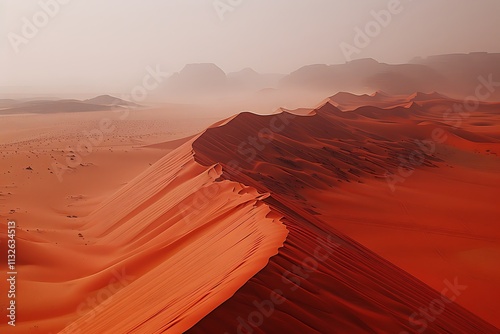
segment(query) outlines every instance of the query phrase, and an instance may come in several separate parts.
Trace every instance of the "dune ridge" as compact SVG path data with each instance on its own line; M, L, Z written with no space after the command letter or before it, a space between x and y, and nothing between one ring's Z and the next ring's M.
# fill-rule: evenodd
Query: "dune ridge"
M336 229L335 222L320 214L315 206L326 199L313 201L312 192L318 197L329 192L341 191L351 183L371 184L371 180L379 182L384 179L384 173L398 169L397 152L409 154L416 149L414 139L427 139L430 132L438 124L445 128L446 133L455 134L461 131L442 123L439 118L440 112L426 112L416 104L409 107L396 106L389 110L372 107L357 108L353 113L343 112L326 102L308 116L296 116L283 132L275 133L272 142L256 152L253 160L249 161L243 158L239 161L239 172L234 171L234 152L238 152L238 145L268 126L273 116L259 116L248 113L242 113L223 126L207 132L193 143L196 160L206 166L216 161L222 165L224 178L239 181L271 194L265 201L284 216L289 233L285 245L269 264L231 298L193 327L188 333L205 333L210 330L231 333L267 333L279 331L317 333L413 332L423 328L430 333L497 333L498 329L456 303L447 304L439 316L412 322L408 319L415 311L428 308L431 303L441 298L440 287L434 289L361 245ZM273 304L273 315L255 321L256 303L267 300L271 289L281 291L287 300ZM324 261L317 261L317 268L307 270L303 261L312 258L319 239L330 256ZM446 163L436 154L428 154L420 168L440 169ZM489 137L486 141L498 149L498 141ZM498 236L490 237L483 239L498 242ZM429 123L422 126L422 119L426 119ZM250 326L251 319L258 323Z
M42 323L60 333L213 333L265 333L281 331L308 333L348 332L353 333L380 332L408 333L424 327L428 333L498 333L489 310L496 292L495 285L500 273L475 268L476 282L465 276L466 285L481 283L480 289L469 287L470 295L454 296L452 287L457 278L454 268L496 249L500 236L490 218L499 213L486 197L494 198L495 180L500 149L498 103L483 103L470 119L464 119L460 128L443 122L442 115L455 101L433 95L428 100L420 93L418 102L396 97L390 106L388 94L380 93L369 97L387 101L386 107L363 105L349 111L340 110L327 100L313 110L285 111L266 116L244 112L216 123L199 135L179 142L183 143L98 205L91 214L77 221L78 244L69 238L58 246L37 235L21 231L20 244L37 256L21 260L21 265L39 264L25 273L30 277L21 282L23 291L42 291L21 322L21 331L29 334L31 326ZM419 194L444 184L457 194L465 189L454 178L466 182L471 175L477 178L475 186L459 200L468 201L474 210L484 211L474 230L442 214L454 202L441 200L442 207L433 208L427 217L409 213L410 209L421 208L430 203ZM396 173L401 167L401 158L423 148L419 141L426 141L437 126L449 137L443 146L425 154L415 176L416 184L427 178L436 187L420 188L409 179L396 195L390 193L386 183L387 173ZM414 246L415 255L425 249L422 259L409 252L406 263L382 246L393 247L399 238ZM441 300L444 309L435 317L409 320L412 314L428 307ZM451 237L450 248L432 249L440 255L425 258L430 234L439 244ZM93 309L81 301L104 293L110 296ZM49 271L67 267L79 262L73 271L54 276ZM485 167L479 173L467 160L472 155ZM458 256L443 262L435 262L456 249ZM389 239L379 231L388 228L397 231ZM58 298L53 307L45 308L54 295ZM495 261L485 257L483 261L485 268ZM175 147L177 143L164 143L159 146ZM366 228L374 237L362 235ZM408 197L417 204L403 202ZM475 303L475 293L483 299ZM262 321L255 317L256 311L260 312ZM67 293L58 292L63 284ZM119 288L108 289L119 282ZM252 319L260 324L250 325Z
M165 157L108 200L90 216L83 232L91 246L114 249L113 259L102 268L117 267L125 268L129 276L139 277L113 296L109 304L104 305L99 313L81 317L67 328L77 328L85 333L110 331L115 332L182 332L200 320L203 316L230 296L267 263L269 257L275 254L285 239L287 233L278 216L262 201L268 194L260 194L253 188L232 181L216 181L222 172L220 165L215 164L207 168L194 162L189 142ZM196 207L192 204L205 200L207 194L217 194L217 199ZM127 318L118 319L123 312L127 314Z
M497 329L458 304L449 302L455 296L442 294L337 230L334 223L325 221L308 199L307 190L330 191L352 183L362 184L372 179L382 181L386 173L399 168L398 154L406 155L419 148L414 139L425 139L429 131L439 123L436 113L428 112L416 103L384 109L366 106L347 113L327 102L307 116L296 116L286 112L271 116L260 116L246 112L220 122L167 156L120 191L89 217L86 233L96 239L96 244L121 249L115 261L126 261L139 278L116 294L91 323L84 316L71 325L90 333L110 328L119 332L173 332L203 333L216 331L235 332L251 328L256 334L284 330L295 332L329 332L334 328L340 332L361 333L372 331L411 332L424 324L428 333L467 333L474 332L495 333ZM241 155L240 145L269 125L274 116L290 120L285 129L267 138L268 144L251 156L240 156L238 162L239 171L234 169L235 152ZM279 291L285 299L273 306L273 316L267 317L259 327L244 327L259 301L270 299L274 291ZM414 311L428 307L434 300L447 300L441 314L432 321L410 323L408 318ZM261 229L253 243L245 242L244 221L233 217L251 215ZM326 259L317 263L317 268L309 270L302 261L315 258L319 244ZM435 169L443 163L441 157L429 153L421 167ZM131 317L124 321L113 318L124 306ZM267 235L267 243L258 255L248 250L261 247L262 234ZM169 267L186 271L169 280ZM197 222L195 232L184 226L185 220ZM220 227L225 234L228 227L233 233L231 237L219 238ZM207 204L197 205L196 195L201 193ZM177 285L184 287L170 297L171 289ZM238 200L221 204L237 192ZM456 134L460 131L448 126L447 134ZM216 257L206 256L214 247L218 252ZM178 219L185 207L189 214L182 219ZM233 267L222 265L228 256ZM184 277L195 277L194 282L186 283ZM203 247L202 251L189 254L197 247ZM140 257L147 259L148 265L141 264ZM136 311L147 306L149 312ZM205 273L197 277L192 271ZM227 250L227 242L235 245ZM495 141L488 137L485 142Z

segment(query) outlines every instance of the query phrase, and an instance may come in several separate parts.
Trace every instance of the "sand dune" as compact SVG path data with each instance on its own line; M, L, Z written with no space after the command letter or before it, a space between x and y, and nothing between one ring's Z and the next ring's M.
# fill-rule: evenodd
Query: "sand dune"
M100 246L91 250L87 237L81 229L87 216L98 208L100 204L150 166L187 140L177 139L198 133L217 119L182 119L170 109L164 108L156 110L132 110L126 119L120 119L121 114L112 111L34 115L15 115L3 117L0 123L0 164L2 168L0 179L0 218L4 221L13 219L18 222L19 271L18 320L15 331L19 333L56 333L94 307L96 302L93 298L102 290L100 298L105 298L130 283L130 274L114 268L98 272L110 259L102 255ZM92 148L92 154L84 155L75 149L77 144L88 139L88 132L98 128L100 119L111 119L114 131L105 134ZM54 162L72 165L65 171L61 183L50 168ZM1 230L0 248L6 253L5 230ZM0 332L9 332L10 327L2 323ZM1 281L0 288L7 292L6 281ZM171 144L150 146L155 143L167 141ZM176 113L183 109L176 105ZM92 274L96 277L88 279L84 278ZM99 291L100 283L105 286Z
M386 109L389 108L394 108L398 106L407 107L414 103L418 104L423 102L436 101L445 101L448 105L456 101L436 92L426 93L418 92L408 95L401 95L393 96L380 91L378 91L370 95L366 94L358 95L346 92L340 92L328 98L325 102L329 102L338 108L344 111L351 111L361 107L377 107Z
M43 332L80 333L270 333L279 332L302 333L399 333L414 332L424 327L428 333L498 333L494 304L500 295L497 284L500 274L495 268L498 261L500 234L496 225L500 144L498 111L500 104L484 103L457 127L444 122L443 115L455 101L440 95L420 93L393 97L381 92L368 96L340 94L323 102L319 107L262 116L244 112L216 123L197 136L159 144L145 143L141 154L174 150L145 169L123 185L94 190L91 197L70 197L79 211L76 220L69 211L44 212L38 207L30 214L53 220L50 231L34 232L33 227L20 229L20 246L29 257L20 259L19 267L24 273L20 286L23 318L19 319L19 333ZM409 173L400 160L416 152L423 152L421 162ZM408 173L392 193L386 175ZM417 313L437 305L443 309L427 318ZM429 138L438 128L443 141L429 145ZM33 302L31 291L42 291ZM348 111L336 108L334 99ZM98 299L96 306L86 301ZM422 143L432 148L424 151ZM83 184L73 183L78 190ZM108 171L103 180L114 173Z
M126 269L129 275L138 277L133 283L114 295L112 302L108 304L96 315L82 317L68 328L76 327L87 333L108 331L120 333L132 332L157 333L164 331L181 332L192 326L211 310L229 297L249 279L265 266L269 257L275 254L284 241L287 233L285 227L279 221L280 217L261 201L268 195L258 193L255 189L230 181L216 181L222 173L220 164L204 168L194 162L188 143L159 162L115 195L88 218L88 224L82 230L90 247L119 250L114 252L114 257L100 270L108 270L118 265ZM206 194L216 194L217 199L199 207L193 206L196 201L206 200ZM127 318L117 321L123 312L127 313Z
M285 222L290 232L284 247L265 269L244 286L236 295L196 325L190 332L201 333L218 328L232 332L249 325L249 317L256 309L252 302L266 299L271 288L284 292L287 301L275 306L274 315L265 319L258 328L250 327L255 333L269 333L279 329L294 332L327 332L334 328L340 332L383 332L414 331L421 327L417 324L410 324L408 318L414 311L428 306L445 286L444 279L457 277L469 287L469 293L457 300L458 304L450 304L434 322L426 322L427 331L441 334L443 328L454 333L484 332L493 333L499 331L458 305L463 305L491 322L498 323L491 307L500 295L495 283L500 278L497 270L479 270L464 254L483 254L486 268L492 268L497 260L499 235L495 223L498 212L492 198L498 187L496 172L500 163L497 157L485 158L493 168L481 172L485 185L480 187L484 192L478 201L476 191L455 200L469 202L482 218L471 221L458 218L469 210L464 206L457 208L454 201L430 201L427 194L450 186L450 195L467 186L459 180L468 179L475 183L476 173L470 170L471 166L449 170L444 159L458 167L461 163L448 154L430 154L422 165L425 171L411 186L404 186L403 195L390 193L382 173L399 167L393 153L409 154L414 149L411 138L424 139L433 130L432 125L419 126L421 115L402 119L393 117L395 113L409 113L405 108L397 108L387 115L385 110L371 107L372 116L343 113L328 103L308 117L297 117L247 164L243 159L239 165L243 171L239 173L226 172L225 177L252 185L261 191L271 192L272 196L266 200L287 218ZM234 169L230 165L239 142L269 125L270 118L243 113L223 127L215 129L193 142L197 159L205 165L217 160L225 170ZM339 247L324 246L332 254L313 271L302 262L312 258L319 239L325 241L330 236ZM380 253L432 286L435 290L375 255L372 250ZM424 210L418 220L409 218L407 211L401 211L401 203L410 210ZM498 141L494 140L487 144L496 153L500 147ZM344 231L370 248L366 249L339 231ZM457 212L446 217L441 212L452 209ZM366 233L360 224L369 224L371 233ZM436 183L440 176L448 179L447 183ZM430 248L446 257L426 252ZM464 155L470 149L461 145ZM430 113L429 122L437 120ZM402 255L397 246L407 250ZM388 214L382 216L380 208ZM391 233L387 238L387 227ZM294 280L300 287L293 286Z

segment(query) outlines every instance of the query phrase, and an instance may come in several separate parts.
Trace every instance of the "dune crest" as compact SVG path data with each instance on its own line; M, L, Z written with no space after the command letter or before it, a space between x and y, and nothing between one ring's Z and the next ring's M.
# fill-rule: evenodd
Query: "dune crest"
M435 320L424 323L429 333L497 332L491 309L500 273L485 271L474 259L482 255L484 268L495 266L488 249L498 250L499 235L491 218L499 215L491 203L498 185L498 104L481 102L476 113L459 128L443 122L443 113L456 101L433 98L417 102L403 95L392 98L381 93L361 98L384 101L386 107L364 105L349 111L341 110L329 99L314 109L286 110L266 116L243 112L214 124L198 136L158 146L180 145L96 206L71 225L57 231L59 245L37 234L22 233L22 244L34 254L30 260L22 259L20 265L27 267L23 291L42 291L26 313L21 333L29 333L29 326L40 323L61 333L176 333L249 332L248 327L256 333L291 332L345 332L350 333L415 331L422 323L408 321L411 314L440 299L446 306ZM386 175L402 171L401 159L422 150L422 160L397 194L389 192ZM457 303L451 303L452 294L441 294L444 285L453 282L457 281L470 286ZM446 141L428 150L429 135L439 126ZM473 225L461 220L470 204L482 217ZM104 294L110 295L97 306L82 305L82 301ZM478 172L468 159L472 153L484 168ZM118 275L124 281L118 289L108 290ZM264 312L258 325L249 325L257 311ZM351 94L339 94L355 106L357 97ZM460 204L450 216L442 214L456 203ZM67 288L68 294L56 293L62 284ZM62 270L78 261L73 271ZM406 248L405 257L393 251ZM52 269L62 272L57 276L49 275ZM50 300L55 306L49 309L44 306ZM471 186L470 178L475 176L477 185ZM448 199L430 201L429 196Z
M240 183L218 179L222 172L221 166L217 164L205 167L194 162L190 141L158 162L107 201L88 218L88 222L82 232L91 247L99 249L115 249L113 253L107 256L109 260L100 270L124 268L129 276L138 278L114 295L97 314L91 313L78 319L61 333L70 332L71 328L77 328L86 333L95 333L109 331L117 333L133 332L152 333L168 332L179 333L186 330L232 295L247 281L267 264L269 258L275 254L286 238L287 230L280 221L281 217L270 209L262 200L268 196ZM126 318L114 319L118 314L127 314Z
M460 303L448 303L433 321L411 322L408 317L438 300L456 297L444 296L440 292L447 283L442 278L471 280L464 271L458 279L454 270L461 260L439 263L443 268L439 282L432 281L432 287L378 255L339 230L349 228L356 237L362 234L358 224L371 224L369 218L363 216L363 211L386 206L388 212L406 207L387 187L384 174L397 171L401 164L399 156L405 157L420 149L415 139L426 140L438 123L449 133L458 132L451 127L440 123L442 111L431 111L440 101L423 104L428 110L423 110L417 105L393 106L389 109L368 106L344 113L327 101L307 116L295 116L283 131L275 133L271 142L254 151L253 158L240 157L237 174L230 169L241 144L267 127L277 115L265 116L243 113L220 127L211 129L193 142L196 160L207 166L217 162L223 166L223 178L244 183L272 195L264 200L283 216L289 232L285 245L266 267L241 288L235 295L198 323L188 333L193 334L232 330L227 333L320 332L362 333L373 332L405 333L424 328L430 333L496 333L498 329L460 305L466 304L486 317L488 309L467 296L461 297ZM425 248L428 236L415 236L421 229L427 231L431 227L421 226L425 221L400 222L404 214L384 217L379 224L388 224L384 219L394 219L395 237L390 242L381 235L373 238L365 237L378 250L384 250L380 245L395 243L399 239L406 240L413 249ZM449 156L440 152L428 152L418 168L425 174L442 173ZM487 235L493 231L488 221L481 225L475 223L478 235L470 237L483 242L478 251L498 240L498 236ZM467 232L456 226L442 238L454 238L450 244L467 249L471 247ZM255 303L270 301L270 291L279 291L285 299L272 305L272 315L265 314ZM425 266L428 257L412 259L411 265L419 268L412 271L424 277L433 275L432 269ZM433 220L436 236L445 233L456 222L442 218ZM369 192L358 202L348 202L347 190L355 194ZM476 116L490 119L484 104ZM431 216L447 209L447 203L442 203ZM498 148L497 141L487 138L489 147ZM416 187L416 198L422 206L420 188ZM468 151L472 148L459 143L459 150ZM325 257L317 258L318 244ZM436 238L445 252L452 252ZM490 285L484 289L493 293L494 286ZM476 285L468 289L481 293ZM256 312L261 312L262 319L257 321ZM380 197L374 203L369 199Z

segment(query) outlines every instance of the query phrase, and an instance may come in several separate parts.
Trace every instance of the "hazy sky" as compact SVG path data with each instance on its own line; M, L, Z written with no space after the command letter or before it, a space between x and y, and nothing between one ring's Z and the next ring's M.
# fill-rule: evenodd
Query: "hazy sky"
M5 92L21 86L31 92L42 93L78 90L120 90L133 85L143 77L147 66L160 66L164 71L177 72L187 63L214 62L227 72L251 67L260 72L278 72L287 73L307 64L320 63L342 63L346 60L339 45L344 42L354 46L355 26L363 29L373 18L371 12L386 9L392 0L129 0L0 0L0 88ZM500 0L401 0L401 8L388 25L375 32L369 44L360 48L354 58L371 57L383 62L396 63L406 62L415 56L474 51L500 52L498 15L500 11ZM54 10L53 18L43 14L41 4L68 2L56 8L48 5L48 11ZM34 22L41 26L36 33L26 27ZM213 6L217 3L225 8L218 12Z

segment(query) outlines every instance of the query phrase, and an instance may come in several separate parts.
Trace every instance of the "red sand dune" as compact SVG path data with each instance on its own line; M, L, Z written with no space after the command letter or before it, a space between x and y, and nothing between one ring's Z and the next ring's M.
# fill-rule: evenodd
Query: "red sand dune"
M486 160L491 165L488 170L475 172L446 154L430 154L422 165L425 171L413 187L405 187L403 195L391 193L384 179L384 171L394 171L398 166L397 151L404 156L417 149L412 139L425 140L440 121L435 113L427 113L416 105L409 109L400 107L389 110L365 107L352 113L343 113L328 103L314 112L314 116L293 118L284 131L278 134L249 162L240 159L241 172L232 172L234 156L239 144L268 126L272 118L243 113L224 127L211 129L193 143L197 160L206 165L218 161L223 167L225 178L242 182L273 195L265 201L286 217L285 223L290 231L284 246L264 270L251 279L238 293L195 326L189 333L201 333L217 330L236 333L239 325L241 332L267 333L279 331L294 332L335 332L348 333L413 331L425 327L429 333L498 333L497 329L458 305L463 305L492 322L498 323L493 307L500 296L496 283L500 278L500 272L493 269L498 258L500 233L495 221L499 211L495 203L499 182L496 173L500 164L496 156L478 158L479 167ZM409 324L409 315L421 308L427 308L446 286L443 280L458 277L460 283L468 286L469 293L457 299L458 304L449 304L435 320ZM259 308L251 303L269 299L269 292L275 288L282 292L287 301L275 305L273 315L259 322L259 317L250 318ZM320 238L324 244L329 235L339 247L324 246L332 254L314 270L309 267ZM484 174L476 190L455 200L429 195L450 186L449 194L466 191L478 173ZM498 152L500 146L498 140L488 138L483 147ZM383 252L387 259L397 262L407 273L371 252ZM466 224L457 218L465 213L477 213ZM343 230L366 245L371 246L369 250L343 234ZM480 271L473 262L476 256L483 257ZM464 145L457 154L470 154L470 147ZM457 130L444 126L449 136L457 136ZM443 158L462 168L450 170ZM361 224L369 225L373 234L366 235ZM408 274L420 277L433 286L435 290ZM250 320L260 324L259 328L247 327ZM458 211L449 217L442 213L453 209ZM499 119L485 112L482 116L488 119ZM452 181L437 183L441 176ZM404 201L415 215L412 219ZM428 247L435 247L431 253L427 253ZM385 236L389 225L390 238ZM427 179L429 173L439 174ZM429 123L421 126L424 119ZM294 280L300 287L293 286Z
M361 107L393 108L399 106L407 106L417 102L435 101L436 100L447 101L448 103L457 101L450 99L444 95L435 92L429 93L417 92L410 95L401 95L395 96L379 91L378 91L370 95L366 94L361 95L345 92L340 92L328 98L326 101L343 111L351 111Z
M153 333L164 331L181 332L193 325L210 311L232 295L241 286L267 264L269 257L275 254L286 238L287 232L278 214L262 201L268 195L258 193L255 189L232 181L215 182L222 172L220 165L204 167L194 162L189 143L161 160L113 196L85 220L89 222L79 230L85 241L85 264L78 270L56 278L43 277L43 285L36 282L26 283L25 289L42 289L45 293L37 300L29 300L34 311L43 305L45 294L55 294L64 284L70 293L53 308L45 311L43 317L56 318L65 315L64 310L78 310L83 296L94 295L107 286L116 272L125 274L129 281L123 288L113 294L113 298L99 307L99 312L89 312L85 315L71 313L68 318L79 316L76 321L67 326L63 333L124 333L128 332ZM56 263L64 261L68 266L73 253L56 256L57 246L36 243L32 240L26 240L23 246L42 257L33 261L39 265L50 259ZM35 321L42 316L39 311L30 317L24 317L23 321ZM209 205L205 202L207 197L216 195L218 199L211 199Z
M53 244L38 235L21 231L18 244L23 250L19 265L27 269L19 290L26 291L19 301L24 307L20 331L28 334L37 323L60 333L279 333L406 333L425 328L426 333L499 333L495 306L500 296L498 262L500 231L497 226L498 209L496 202L500 181L497 176L500 165L499 104L483 104L457 127L444 123L442 115L455 101L423 97L416 100L398 97L383 107L364 106L345 113L328 102L304 116L284 112L266 117L245 112L218 123L174 150L119 190L75 226L82 235L78 244L61 230L63 244ZM424 155L420 165L391 192L386 179L388 173L401 173L401 158L423 149L419 141L427 141L437 127L448 137ZM81 302L105 293L112 295L95 309ZM387 102L391 98L379 93L373 97ZM122 283L110 292L110 282ZM35 301L29 291L38 292Z

